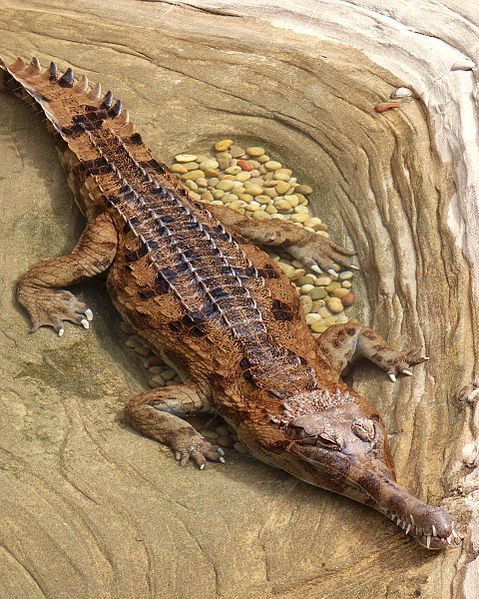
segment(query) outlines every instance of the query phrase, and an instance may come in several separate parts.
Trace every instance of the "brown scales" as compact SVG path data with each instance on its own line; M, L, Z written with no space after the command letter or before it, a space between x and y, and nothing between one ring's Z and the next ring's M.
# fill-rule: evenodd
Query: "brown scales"
M30 268L18 281L17 298L30 314L34 331L40 326L51 326L62 336L66 320L89 328L92 312L64 288L108 269L108 291L121 315L155 351L181 371L185 384L151 390L132 399L125 410L129 422L139 431L171 447L182 466L191 457L202 469L208 460L224 461L222 451L207 441L179 416L189 412L216 411L235 427L240 438L254 455L307 481L365 502L392 518L427 547L444 548L456 536L446 513L421 502L395 483L393 466L382 422L367 401L339 380L341 372L356 353L367 357L387 372L391 380L425 358L414 352L395 352L374 332L358 324L332 327L316 341L308 331L296 294L285 275L258 246L280 247L315 271L321 267L331 273L334 261L350 267L350 252L311 232L281 221L256 222L221 206L208 206L192 200L164 164L155 159L134 128L120 100L115 100L110 91L102 96L99 84L91 88L85 76L76 81L70 68L60 77L55 64L43 72L36 58L28 66L20 59L8 67L0 60L8 89L42 108L57 143L70 187L88 222L81 239L70 255L47 260Z

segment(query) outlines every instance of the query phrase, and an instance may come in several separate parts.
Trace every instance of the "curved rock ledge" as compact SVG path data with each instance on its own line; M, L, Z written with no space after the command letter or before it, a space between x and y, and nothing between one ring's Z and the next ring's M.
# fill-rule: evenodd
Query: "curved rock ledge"
M348 500L308 486L247 457L233 454L226 467L178 470L168 451L122 427L115 417L128 398L145 384L139 364L133 363L100 280L81 289L97 314L93 334L69 328L61 341L45 330L29 337L26 320L13 299L14 282L30 263L69 250L81 226L50 140L40 121L14 98L0 93L0 125L2 205L1 302L0 523L0 595L7 597L243 597L320 598L350 597L475 597L479 579L477 511L478 415L471 386L478 371L479 223L476 94L479 9L449 0L383 3L378 0L141 2L118 0L114 9L91 0L77 0L71 9L59 0L10 1L0 8L1 52L5 59L36 54L44 64L54 59L113 89L129 107L133 120L160 157L168 161L177 150L201 150L221 136L265 146L317 190L315 208L339 241L356 248L361 269L356 318L371 324L395 345L420 344L432 358L426 367L416 367L414 377L393 384L369 365L354 370L352 383L378 406L389 428L399 481L430 503L442 503L452 512L465 539L463 548L435 555L421 549L378 514ZM414 99L380 115L373 109L401 85L413 89Z

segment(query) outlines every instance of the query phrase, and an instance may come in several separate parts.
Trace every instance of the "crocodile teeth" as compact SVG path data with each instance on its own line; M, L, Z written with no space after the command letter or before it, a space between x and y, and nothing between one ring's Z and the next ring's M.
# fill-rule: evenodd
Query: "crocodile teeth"
M58 83L63 87L72 87L74 82L74 76L73 72L71 68L68 68L65 72L63 76L59 79Z
M122 111L123 105L121 100L117 100L111 109L111 114L115 117L119 116L120 115Z
M396 382L396 377L394 373L388 373L388 375L390 379L392 382Z
M411 371L407 369L403 369L401 372L406 375L408 376L412 376L413 375L412 371Z
M93 98L96 99L100 99L102 91L101 88L101 84L99 83L97 83L92 89L91 93Z
M407 533L405 534L408 534L410 530L411 526L411 524L408 524L405 532Z
M413 514L409 514L410 519L413 526L415 525L415 521L412 515Z
M109 90L106 95L104 97L103 101L101 105L102 108L106 108L107 109L111 108L113 99L111 90L110 92Z
M88 78L84 75L82 75L80 79L78 87L78 91L82 92L86 92L88 88L88 83L89 85Z
M321 274L324 272L317 264L315 264L311 266L311 270L316 273Z
M432 526L432 536L435 536L433 537L437 536L437 533L436 528L433 524Z
M427 535L426 540L427 547L429 550L430 546L431 540L431 535Z
M50 77L52 79L56 79L58 74L58 70L57 65L53 62L51 62L49 67Z
M32 73L36 75L39 75L41 71L41 66L39 61L37 57L33 57L30 65Z
M357 266L352 264L349 267L349 268L354 270L358 271L361 269Z

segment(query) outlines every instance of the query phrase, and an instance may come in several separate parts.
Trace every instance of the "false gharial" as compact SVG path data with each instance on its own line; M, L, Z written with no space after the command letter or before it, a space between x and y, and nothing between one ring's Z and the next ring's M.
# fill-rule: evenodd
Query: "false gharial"
M317 339L310 334L296 293L285 274L261 248L279 248L315 272L333 271L334 262L350 267L353 253L302 227L276 219L260 223L224 207L193 200L166 166L155 158L135 130L121 101L114 99L110 91L103 95L99 83L91 87L85 75L76 80L70 67L61 75L53 62L43 71L36 57L28 64L19 58L10 66L0 61L5 87L42 111L55 140L68 183L88 224L72 253L35 264L18 280L17 299L30 315L33 331L47 325L63 336L66 320L89 329L93 312L65 288L107 271L107 289L120 315L150 348L180 373L182 384L153 389L134 397L125 407L126 420L138 431L171 448L181 466L192 460L202 469L208 461L224 462L223 451L207 440L181 416L196 412L215 412L231 425L252 456L308 482L376 508L428 549L442 549L460 542L449 516L442 508L427 505L397 484L383 421L369 403L340 379L342 371L355 355L366 357L395 380L400 374L411 375L410 367L427 359L417 351L394 351L375 331L356 323L332 326Z

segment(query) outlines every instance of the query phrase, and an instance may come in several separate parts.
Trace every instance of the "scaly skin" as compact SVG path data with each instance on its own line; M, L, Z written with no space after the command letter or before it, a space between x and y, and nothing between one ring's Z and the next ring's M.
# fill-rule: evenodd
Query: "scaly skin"
M279 246L313 270L331 270L334 261L350 267L349 251L294 225L274 220L259 224L224 207L203 205L189 198L175 177L151 153L133 127L120 101L113 102L110 91L103 98L97 85L92 90L84 76L78 82L69 68L61 78L54 63L43 73L36 58L28 66L20 59L8 67L0 60L7 88L31 103L40 105L46 116L77 201L89 224L72 254L43 262L29 269L18 282L17 297L31 316L34 331L40 326L52 326L61 336L65 320L89 328L92 312L64 288L108 269L108 291L122 316L156 353L180 369L185 384L152 390L133 398L125 409L128 420L139 431L170 447L182 466L191 458L203 469L207 460L224 461L223 453L178 416L191 412L217 412L235 428L239 438L254 456L301 479L368 504L387 515L429 549L442 549L458 539L448 515L442 509L425 504L398 486L382 420L366 400L339 380L342 370L355 354L366 356L389 374L391 381L425 359L416 352L395 352L374 332L358 324L332 327L316 342L308 330L295 292L285 275L258 246Z

